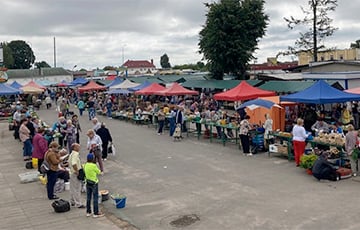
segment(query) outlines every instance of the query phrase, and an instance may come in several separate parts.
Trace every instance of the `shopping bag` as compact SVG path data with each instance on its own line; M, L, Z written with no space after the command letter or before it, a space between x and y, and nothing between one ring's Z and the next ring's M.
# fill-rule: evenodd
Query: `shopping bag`
M111 143L108 148L108 154L115 156L116 152L116 150L114 144Z

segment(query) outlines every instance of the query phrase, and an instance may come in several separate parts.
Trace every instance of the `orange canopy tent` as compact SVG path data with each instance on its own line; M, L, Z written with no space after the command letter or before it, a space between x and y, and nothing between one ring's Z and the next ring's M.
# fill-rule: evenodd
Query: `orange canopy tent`
M278 96L272 96L270 97L261 97L261 99L271 101L281 106L282 108L275 106L269 109L262 107L257 108L253 110L247 109L246 108L246 112L250 117L249 122L255 124L264 124L265 120L265 114L269 113L269 114L273 121L273 130L275 130L279 129L283 131L285 130L285 108L283 107L288 106L294 105L297 103L289 102L280 102L280 97Z
M82 93L88 91L107 90L106 89L106 87L98 84L96 82L92 81L91 81L86 85L78 88L79 92Z
M214 97L215 100L232 101L238 101L254 99L259 97L274 96L276 95L276 93L272 91L263 90L252 86L245 81L241 81L241 83L235 87L227 91L215 94Z
M147 87L144 88L135 92L136 95L152 95L156 92L161 91L166 89L165 87L157 83L153 83Z
M36 88L44 90L47 88L38 84L32 80L31 81L24 85L23 86L23 87L27 87L30 86L28 87Z
M157 91L154 92L154 95L168 96L183 95L197 95L199 94L197 91L189 90L183 87L177 83L173 83L172 86L163 90Z

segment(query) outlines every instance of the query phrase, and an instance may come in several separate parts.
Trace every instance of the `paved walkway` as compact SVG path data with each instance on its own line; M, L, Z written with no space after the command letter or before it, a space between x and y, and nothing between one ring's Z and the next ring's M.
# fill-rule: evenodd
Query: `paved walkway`
M282 158L260 154L249 157L243 156L235 144L224 145L190 136L179 142L173 142L167 133L158 137L154 129L117 120L109 120L104 117L99 117L101 121L105 121L110 129L118 151L116 156L111 156L105 163L105 175L100 178L100 189L107 189L112 193L121 193L127 196L126 208L117 210L110 200L101 205L107 216L101 219L86 218L83 210L73 209L69 212L62 214L54 213L50 205L51 201L47 200L45 187L38 182L20 185L17 174L27 171L22 160L20 143L15 141L7 129L7 124L0 124L1 135L0 144L0 210L3 214L0 218L0 229L42 229L50 223L56 229L135 229L154 230L181 229L203 230L234 229L274 229L278 230L299 229L360 229L360 225L357 220L359 204L359 183L353 179L332 182L326 181L318 182L312 177L307 175L303 169L295 167L294 163ZM55 122L56 112L52 110L42 110L38 112L43 120ZM80 120L84 133L92 126L85 115ZM69 197L68 191L58 195L65 199ZM85 160L86 152L83 147L81 157ZM82 135L81 144L86 143L85 135Z

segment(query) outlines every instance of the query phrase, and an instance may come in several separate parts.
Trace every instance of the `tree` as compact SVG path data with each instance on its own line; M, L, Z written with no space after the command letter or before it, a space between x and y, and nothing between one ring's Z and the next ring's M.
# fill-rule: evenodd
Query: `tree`
M7 68L9 68L9 67L14 65L14 59L12 54L12 50L8 47L7 43L3 42L5 43L2 43L3 47L3 59L4 61L3 66Z
M116 70L116 67L112 66L106 66L102 69L105 71L111 71L109 70L113 71L111 70Z
M356 43L351 43L350 46L350 48L360 48L360 39L359 39L354 42Z
M309 9L305 9L301 7L302 12L305 15L303 19L297 19L292 16L289 18L283 18L288 24L288 28L292 30L293 29L298 26L306 26L310 27L306 33L299 32L300 38L295 41L295 47L288 47L288 52L285 54L295 54L301 52L311 52L313 56L313 61L316 62L318 61L318 52L326 48L324 45L320 44L326 37L331 36L338 29L330 25L333 20L327 16L329 12L335 11L337 4L337 0L309 0L308 3Z
M47 62L43 61L39 62L35 62L34 64L36 68L47 68L51 67Z
M248 62L254 58L253 53L257 48L259 38L265 35L265 29L267 25L268 16L263 13L264 0L219 0L221 1L204 5L208 7L207 18L205 24L200 32L199 51L203 55L203 59L207 61L212 77L216 79L223 79L224 73L235 75L239 79L244 79L246 71L248 67Z
M169 58L166 53L160 57L160 64L162 68L166 69L171 68L171 64L169 62Z
M7 46L11 49L11 53L14 60L13 64L9 66L6 66L10 69L30 69L35 60L35 57L31 48L27 43L21 40L15 40L7 44Z

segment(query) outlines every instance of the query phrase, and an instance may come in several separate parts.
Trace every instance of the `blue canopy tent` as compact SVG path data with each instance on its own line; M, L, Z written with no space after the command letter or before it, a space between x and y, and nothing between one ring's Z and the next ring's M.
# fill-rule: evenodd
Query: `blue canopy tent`
M5 84L0 84L0 95L16 95L21 93L21 90L13 88Z
M16 81L14 81L14 82L10 84L10 87L17 89L19 89L24 86L22 85Z
M74 86L79 85L83 85L89 82L90 81L84 78L78 78L76 79L70 83L70 84Z
M152 84L152 83L148 81L145 81L139 85L135 87L130 88L127 90L136 91L137 91L147 87Z
M123 82L123 79L122 79L118 77L116 77L112 82L104 86L108 88L115 85L119 84Z
M283 96L280 96L280 101L285 101L301 103L318 104L340 103L350 101L360 101L360 95L358 94L347 93L332 87L327 83L323 80L319 80L319 81L315 83L311 86L304 90L296 93Z

